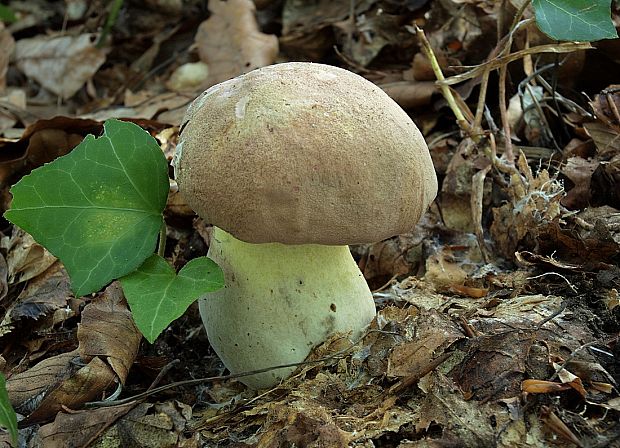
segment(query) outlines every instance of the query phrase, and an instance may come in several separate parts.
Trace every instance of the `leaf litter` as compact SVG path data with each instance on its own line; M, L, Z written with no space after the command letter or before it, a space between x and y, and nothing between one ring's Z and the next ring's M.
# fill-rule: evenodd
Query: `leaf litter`
M8 2L19 20L0 27L0 175L3 211L10 205L9 187L24 175L76 147L88 133L100 134L104 118L117 117L132 120L156 136L169 163L172 158L184 107L206 87L224 79L276 61L299 60L326 62L353 70L375 82L411 113L426 137L441 183L441 195L412 233L351 249L373 289L379 312L367 334L357 342L339 334L320 346L292 377L269 391L252 392L230 378L209 346L195 304L151 345L142 342L117 284L85 297L73 297L63 266L25 233L3 225L0 312L0 369L7 378L9 397L20 418L20 440L26 446L344 447L499 446L614 446L620 439L618 392L620 311L620 102L617 81L619 54L616 39L595 44L596 49L551 42L530 23L521 24L505 54L497 30L504 36L522 2L491 2L479 0L318 2L269 1L201 2L147 2L143 8L125 1L102 49L96 43L110 12L104 7L73 1L50 9L46 2ZM170 180L171 190L165 212L168 231L166 257L178 271L193 258L207 254L209 225L193 216ZM413 25L422 26L470 124L485 128L483 141L458 127L439 90ZM482 87L488 89L479 118L476 101ZM564 54L543 56L535 51L537 44ZM138 394L176 381L177 386L149 395ZM511 59L505 85L493 70L502 70ZM181 381L209 376L217 379L186 384ZM504 163L511 150L515 164ZM523 19L535 17L528 7ZM506 143L500 130L512 136Z

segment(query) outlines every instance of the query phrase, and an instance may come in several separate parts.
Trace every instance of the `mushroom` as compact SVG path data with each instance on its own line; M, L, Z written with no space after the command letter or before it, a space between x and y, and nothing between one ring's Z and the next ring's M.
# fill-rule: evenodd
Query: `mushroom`
M355 73L328 65L296 62L263 67L209 88L191 104L184 119L174 164L180 192L197 214L214 225L208 255L224 270L226 287L200 299L200 312L212 346L230 372L236 373L303 361L314 347L336 332L359 337L377 313L372 295L347 245L374 242L411 230L437 194L437 180L424 138L407 114L378 87ZM294 366L244 377L240 380L252 388L270 387L292 373Z

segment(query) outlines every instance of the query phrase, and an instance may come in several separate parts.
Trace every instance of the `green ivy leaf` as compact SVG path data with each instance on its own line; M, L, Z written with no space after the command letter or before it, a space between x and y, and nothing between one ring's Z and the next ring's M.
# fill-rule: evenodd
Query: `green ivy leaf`
M8 430L13 446L17 446L18 437L17 418L15 413L11 406L6 387L5 379L2 373L0 373L0 426Z
M163 223L162 213L165 206L169 188L166 159L155 139L135 124L109 119L104 125L104 134L98 138L89 135L71 153L35 170L12 187L13 200L11 209L4 214L7 219L31 234L35 239L63 262L71 278L72 288L77 295L83 295L97 291L112 280L123 276L137 269L154 251L158 234Z
M531 0L534 9L537 23L542 32L555 40L574 41L594 41L604 39L612 39L618 37L615 27L611 19L611 0Z
M224 286L224 276L222 271L216 263L207 257L201 257L190 260L176 275L174 271L164 259L157 255L152 255L138 270L120 279L124 292L131 309L134 320L138 328L149 342L153 343L160 333L174 320L181 316L192 303L204 294L217 290Z
M4 5L0 4L0 21L2 21L8 23L12 23L18 20L14 12L8 7Z

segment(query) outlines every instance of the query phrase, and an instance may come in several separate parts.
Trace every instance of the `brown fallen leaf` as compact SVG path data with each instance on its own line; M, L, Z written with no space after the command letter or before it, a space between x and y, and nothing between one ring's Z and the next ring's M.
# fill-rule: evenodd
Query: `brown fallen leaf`
M23 425L29 425L49 420L60 411L65 408L73 409L81 407L84 403L99 399L104 391L108 389L114 382L115 374L105 362L97 357L81 367L81 361L77 357L70 367L73 371L69 377L55 384L51 390L47 392L35 410L23 420Z
M77 350L53 356L45 359L24 372L12 375L7 379L6 386L12 406L19 412L24 413L32 412L39 404L45 393L70 374L72 364L79 356Z
M48 358L21 373L10 376L7 382L7 390L14 406L27 415L24 424L31 424L47 421L63 408L78 409L87 402L97 400L116 382L124 382L137 353L141 337L132 320L120 288L115 282L84 309L82 323L78 330L79 349Z
M278 40L276 36L264 34L260 32L255 16L255 6L251 0L211 0L208 5L212 15L199 26L195 39L201 60L208 64L209 69L208 86L212 85L250 71L256 68L272 64L275 60L278 53Z
M26 319L37 321L35 326L31 327L32 330L46 333L57 324L75 315L69 304L73 296L68 275L62 264L57 261L41 274L30 281L26 287L19 295L16 301L7 312L12 323ZM26 339L21 341L26 344Z
M467 278L468 274L457 261L449 247L445 246L426 259L426 269L425 280L429 281L439 290L444 290L456 286L462 285Z
M600 121L589 123L584 123L584 129L594 142L599 157L604 160L609 160L615 155L620 153L620 125L616 125L606 124Z
M47 162L52 161L55 157L66 154L74 146L88 133L98 134L102 128L102 124L96 121L59 116L48 120L38 120L27 127L17 141L0 141L0 186L17 181L19 176ZM79 141L76 135L80 136Z
M298 410L293 407L284 405L272 406L270 414L271 424L269 430L261 435L256 448L276 448L284 446L296 446L330 448L338 448L346 446L351 439L351 435L346 433L336 426L330 416L320 407Z
M15 49L15 59L17 67L29 77L35 80L48 90L64 99L72 97L95 74L106 58L106 50L96 47L97 36L93 34L84 34L75 36L42 36L20 39L17 43Z
M521 391L534 394L545 393L554 393L568 390L572 389L571 385L566 383L560 383L551 381L532 379L527 379L521 382Z
M15 228L11 237L2 239L1 245L7 252L8 278L9 284L14 284L24 282L34 278L46 271L50 266L56 262L56 258L42 246L35 242L31 235L18 228Z
M134 323L119 284L115 282L105 290L103 294L86 306L82 314L81 322L78 327L79 352L82 359L87 361L99 357L106 359L123 385L130 369L136 357L142 336Z
M592 175L600 163L598 160L586 160L580 157L570 157L560 171L573 182L574 187L569 190L564 198L560 202L569 209L581 209L585 208L590 204L591 194L590 186Z
M526 371L526 362L533 340L532 335L525 333L507 332L502 334L487 335L468 340L465 359L450 372L454 380L462 391L466 399L474 399L486 402L492 399L509 398L520 393L522 381Z
M426 366L431 363L434 358L442 354L446 348L459 339L463 338L463 334L455 324L445 315L433 310L428 310L418 316L412 324L416 328L415 337L410 341L395 346L388 359L387 377L400 378L410 376L418 372L427 371Z
M415 81L400 81L378 85L384 91L404 109L428 106L431 102L432 95L437 91L434 82L428 81L423 82Z
M179 446L186 440L183 434L187 421L191 416L191 412L187 415L187 408L181 404L179 409L175 406L168 403L155 405L148 403L142 403L137 406L121 419L117 423L113 429L106 435L106 439L110 437L118 442L118 446L138 446L158 448L171 448Z
M40 427L37 436L40 440L41 445L50 448L56 448L69 447L78 448L90 446L93 441L119 418L125 414L135 406L135 402L129 404L78 411L71 413L59 412L53 422Z
M494 446L493 430L485 412L484 405L474 400L464 400L453 383L441 373L435 371L425 378L425 384L422 389L428 392L417 402L413 412L413 424L418 432L428 430L432 423L438 424L443 428L443 432L452 433L457 440L446 446L464 446L471 447Z

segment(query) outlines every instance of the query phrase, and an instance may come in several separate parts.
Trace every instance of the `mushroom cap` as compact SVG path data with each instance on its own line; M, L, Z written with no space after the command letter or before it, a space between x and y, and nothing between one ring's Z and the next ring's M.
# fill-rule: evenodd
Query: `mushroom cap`
M412 230L437 193L437 179L424 138L408 115L382 90L364 78L346 70L322 64L295 62L264 67L211 87L191 104L185 116L174 162L179 191L198 215L243 241L254 243L276 242L288 244L310 244L339 245L374 242Z

